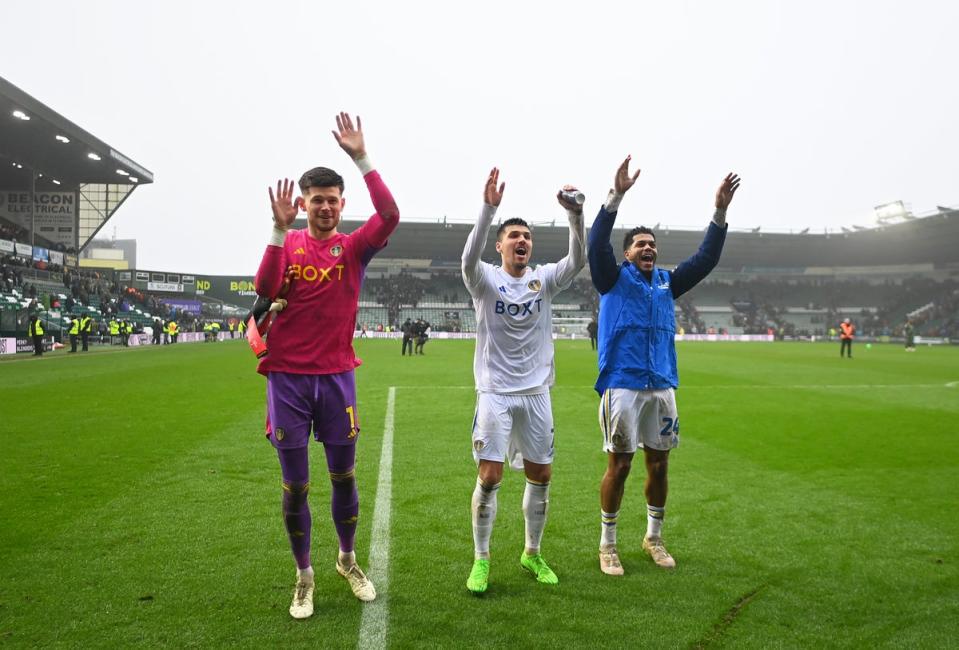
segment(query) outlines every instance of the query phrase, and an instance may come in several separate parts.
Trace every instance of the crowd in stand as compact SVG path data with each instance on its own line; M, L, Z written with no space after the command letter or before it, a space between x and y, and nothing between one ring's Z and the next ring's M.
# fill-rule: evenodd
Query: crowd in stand
M677 331L694 334L711 332L695 305L731 305L731 325L746 334L765 334L771 331L781 337L827 336L846 317L853 317L860 337L901 336L907 320L906 305L917 311L909 318L918 335L959 339L959 281L939 281L929 278L910 278L878 282L821 277L799 280L767 278L705 281L693 292L677 300ZM111 271L65 269L62 273L38 269L33 261L15 254L0 255L0 287L6 294L16 290L29 301L25 308L32 314L47 308L60 309L66 314L78 313L86 305L98 306L103 321L123 317L136 308L167 321L177 319L183 331L202 331L204 321L223 322L221 305L204 303L200 315L166 304L160 297L116 283ZM458 271L435 272L429 282L407 270L385 278L367 279L363 290L366 298L386 307L386 323L366 323L371 330L397 329L402 308L417 308L425 301L435 301L445 306L432 316L437 330L459 331L464 327L458 310L466 299ZM562 297L562 303L577 305L582 313L597 314L599 297L588 278L578 278ZM46 289L38 289L36 278L63 282L65 299ZM786 308L802 307L811 311L799 319ZM850 306L862 310L857 315L849 312Z
M29 239L29 231L26 229L5 221L0 221L0 239L11 241L25 241Z
M10 292L23 286L23 266L22 259L14 255L6 255L0 261L0 278L2 278L2 287L4 292Z
M390 304L405 305L415 308L422 299L426 290L427 282L404 270L398 274L384 278L365 280L377 303L389 306Z
M676 317L677 321L676 325L677 331L693 334L708 333L708 328L690 299L686 296L682 296L674 302L679 308L679 313Z
M31 238L29 229L22 227L17 224L4 220L0 220L0 239L16 242L24 243L29 242ZM41 237L37 237L37 245L47 249L60 252L76 254L78 250L74 247L59 243L50 242Z

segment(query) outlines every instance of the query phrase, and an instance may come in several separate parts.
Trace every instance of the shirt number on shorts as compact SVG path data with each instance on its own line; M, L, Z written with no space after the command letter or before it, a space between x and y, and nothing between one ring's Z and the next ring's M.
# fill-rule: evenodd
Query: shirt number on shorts
M346 412L349 416L350 424L350 432L348 435L349 438L352 438L356 436L357 432L355 417L355 413L353 405L346 407Z
M660 432L660 436L668 436L679 433L679 421L678 417L674 419L669 417L663 417L662 419L664 426Z

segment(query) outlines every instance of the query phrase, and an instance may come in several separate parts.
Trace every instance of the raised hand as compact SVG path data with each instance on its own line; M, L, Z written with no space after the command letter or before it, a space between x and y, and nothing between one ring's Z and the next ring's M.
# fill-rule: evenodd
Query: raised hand
M732 200L734 195L740 184L740 178L735 173L729 173L725 178L717 191L715 199L715 208L724 210L728 207Z
M337 131L331 131L339 146L355 160L358 160L366 155L365 144L360 117L357 116L355 129L352 119L348 113L341 112L336 118Z
M564 185L562 189L557 194L558 201L562 207L568 211L582 212L582 205L568 198L569 195L577 193L578 189L574 186L570 185Z
M491 171L486 183L484 190L484 202L489 205L494 207L498 207L502 199L505 188L505 182L499 184L498 190L497 185L499 177L499 169L494 167Z
M285 231L294 222L303 202L302 196L297 196L294 201L293 196L295 186L294 182L289 179L283 179L282 183L278 179L275 196L272 188L268 188L275 226Z
M638 168L633 176L629 175L628 167L631 160L631 155L627 157L617 170L614 181L614 188L616 193L621 195L626 193L634 184L642 171Z

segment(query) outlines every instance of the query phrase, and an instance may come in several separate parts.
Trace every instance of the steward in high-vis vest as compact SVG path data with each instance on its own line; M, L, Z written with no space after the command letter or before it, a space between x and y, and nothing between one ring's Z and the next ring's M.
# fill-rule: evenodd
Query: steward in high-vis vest
M120 326L116 319L111 319L109 325L109 332L111 339L111 345L114 345L118 343L118 338L120 335Z
M851 347L855 332L855 327L848 317L840 324L840 333L841 345L840 356L842 357L845 351L849 359L852 358Z
M168 325L170 337L171 337L171 343L177 343L178 331L178 325L175 321L171 320Z
M233 320L228 321L228 326L230 334L230 337L232 340L235 336L235 324Z
M73 353L77 352L77 344L80 331L80 320L78 316L73 316L69 332L71 348L69 352Z
M30 322L28 328L28 334L32 341L35 349L34 356L42 356L43 350L43 340L44 330L38 316L34 315L30 317Z
M82 351L88 351L88 341L89 337L92 332L93 320L89 315L85 315L80 318L80 333L82 344Z

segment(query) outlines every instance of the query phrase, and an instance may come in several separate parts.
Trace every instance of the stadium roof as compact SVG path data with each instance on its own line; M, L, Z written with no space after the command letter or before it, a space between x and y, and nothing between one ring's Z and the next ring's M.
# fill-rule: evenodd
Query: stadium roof
M959 268L959 254L955 244L959 239L959 209L897 224L847 233L816 233L794 234L770 233L729 229L719 269L732 270L762 267L770 269L847 266L887 266L926 263L942 268ZM398 259L431 259L434 265L458 268L463 246L472 227L465 224L445 224L402 221L380 257ZM666 228L655 229L659 246L659 263L669 267L694 254L703 240L704 228L697 230ZM559 260L568 251L568 226L534 225L533 264ZM484 260L497 263L499 258L494 249L495 223L489 233L483 255ZM622 239L629 228L615 228L610 236L614 251L621 260ZM340 227L341 232L351 232L363 224L363 220L344 218ZM301 218L293 227L306 228L306 220Z
M79 230L76 234L78 248L82 248L102 226L137 186L154 182L153 173L4 79L0 77L0 189L30 191L33 186L38 191L79 191Z
M8 187L29 185L29 170L35 170L51 180L59 180L61 189L75 188L82 184L93 183L112 184L120 182L138 184L153 183L153 173L7 81L0 77L0 154L23 166L21 170L10 164L0 169L0 186ZM99 162L87 156L92 153L100 157Z

